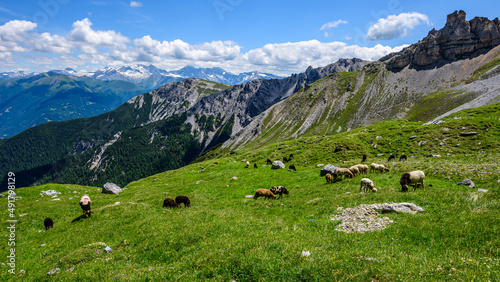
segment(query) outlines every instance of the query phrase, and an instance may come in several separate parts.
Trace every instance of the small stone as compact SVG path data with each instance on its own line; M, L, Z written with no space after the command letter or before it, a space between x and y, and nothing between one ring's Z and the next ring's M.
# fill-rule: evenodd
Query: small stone
M473 136L477 135L477 132L460 132L460 136L468 137L469 136Z
M47 273L47 275L51 275L55 274L60 273L60 268L56 268L51 270Z
M417 138L417 136L410 136L409 139L411 140Z
M477 192L484 192L484 193L488 192L488 190L482 189L481 188L477 190L479 191Z
M112 249L108 246L105 247L107 248L103 249L108 253L112 252Z
M456 185L466 185L470 187L468 188L475 188L475 186L474 182L470 179L465 179L461 181Z
M238 179L238 177L234 176L230 179L233 181L239 180Z

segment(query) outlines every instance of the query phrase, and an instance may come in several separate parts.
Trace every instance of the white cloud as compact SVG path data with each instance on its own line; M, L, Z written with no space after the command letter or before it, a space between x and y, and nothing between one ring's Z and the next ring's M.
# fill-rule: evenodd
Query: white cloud
M331 36L333 34L326 32L324 34L325 39L326 38L327 38Z
M143 6L141 2L135 1L131 1L130 3L130 7L141 7Z
M0 26L0 41L10 41L12 42L17 41L23 41L27 33L37 27L38 24L27 21L14 20L6 23L2 26Z
M398 15L391 15L386 18L382 18L377 21L374 25L370 26L366 37L370 40L389 40L395 38L408 36L411 30L415 28L418 24L424 23L430 26L430 21L427 15L414 12L409 13L402 13Z
M73 41L78 42L82 45L78 45L83 52L89 52L94 53L96 49L95 47L103 47L124 48L126 43L130 41L128 38L112 30L108 31L96 31L91 28L92 24L88 18L82 19L84 20L73 22L73 28L68 37Z
M321 26L320 30L323 30L332 28L336 28L338 25L342 24L346 24L349 22L340 19L339 20L331 22L326 23Z

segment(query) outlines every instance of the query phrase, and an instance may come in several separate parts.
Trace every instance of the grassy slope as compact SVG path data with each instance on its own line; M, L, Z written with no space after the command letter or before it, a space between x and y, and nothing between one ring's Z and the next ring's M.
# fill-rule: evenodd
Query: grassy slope
M104 195L95 187L50 184L16 191L22 198L17 200L16 254L18 271L24 269L23 279L30 281L43 279L49 270L58 267L62 270L53 278L76 280L148 279L217 280L343 280L362 281L378 279L384 281L500 280L500 241L499 218L500 214L499 155L500 104L461 112L447 118L443 124L424 127L419 123L385 122L334 136L311 137L240 151L130 183L120 195ZM396 202L413 202L426 210L416 215L387 214L395 222L386 229L378 232L359 234L346 234L335 230L336 223L330 220L336 209L389 201ZM383 163L392 170L387 174L367 174L380 189L378 193L358 194L359 177L327 185L315 164L330 163L347 167L358 162L362 153L369 154L368 162ZM400 194L399 177L404 171L422 168L427 174L426 182L434 187ZM283 185L290 190L290 195L278 200L245 199L259 188L267 188L274 185ZM295 155L293 162L298 168L297 173L263 167L265 158L281 159L291 153ZM188 195L193 206L188 209L163 209L161 201L166 197L174 198L178 195ZM81 210L77 203L82 194L89 194L93 201L94 216L79 220ZM409 156L407 162L387 162L387 153L403 147ZM467 177L472 178L478 188L490 190L486 193L455 184ZM60 202L39 195L40 191L50 189L62 192ZM445 146L434 145L444 126L449 129ZM466 138L457 136L462 127L480 132L478 136ZM54 218L56 228L42 233L44 217ZM0 200L0 212L4 220L8 218L6 199ZM0 264L2 281L11 278L6 265ZM259 163L259 168L244 169L243 159ZM443 158L424 158L424 154L442 152ZM342 145L347 150L333 154L334 144ZM431 144L414 146L422 138L429 139ZM2 257L7 257L7 246L0 244ZM367 144L367 140L377 141L377 149ZM301 257L302 250L310 251L311 257ZM113 249L112 253L104 253L105 244ZM5 238L7 228L2 228L0 235ZM419 136L410 141L409 135ZM490 154L477 153L484 150ZM382 152L385 156L375 157ZM230 181L236 175L238 180Z

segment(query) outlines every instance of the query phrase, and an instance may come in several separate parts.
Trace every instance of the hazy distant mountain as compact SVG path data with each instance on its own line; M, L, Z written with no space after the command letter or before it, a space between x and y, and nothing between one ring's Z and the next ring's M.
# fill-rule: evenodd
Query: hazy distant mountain
M197 78L231 85L235 85L258 79L278 79L282 77L271 74L255 71L236 74L227 71L221 68L198 68L187 66L179 70L167 71L156 67L152 65L148 66L139 64L132 66L123 66L118 68L110 67L104 67L94 72L78 71L68 68L61 70L50 70L51 73L76 77L89 77L104 81L119 80L131 82L141 87L152 90L162 85L172 82L177 82L187 78ZM38 73L28 73L21 71L8 72L0 73L0 78L10 78L25 77L31 75L35 75Z

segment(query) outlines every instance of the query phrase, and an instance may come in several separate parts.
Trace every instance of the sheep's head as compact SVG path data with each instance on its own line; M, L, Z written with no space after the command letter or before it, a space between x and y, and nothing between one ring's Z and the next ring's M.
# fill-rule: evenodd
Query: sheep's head
M286 195L289 195L289 191L285 188L283 186L282 191L282 193Z
M385 171L389 171L389 169L385 167L382 169Z

